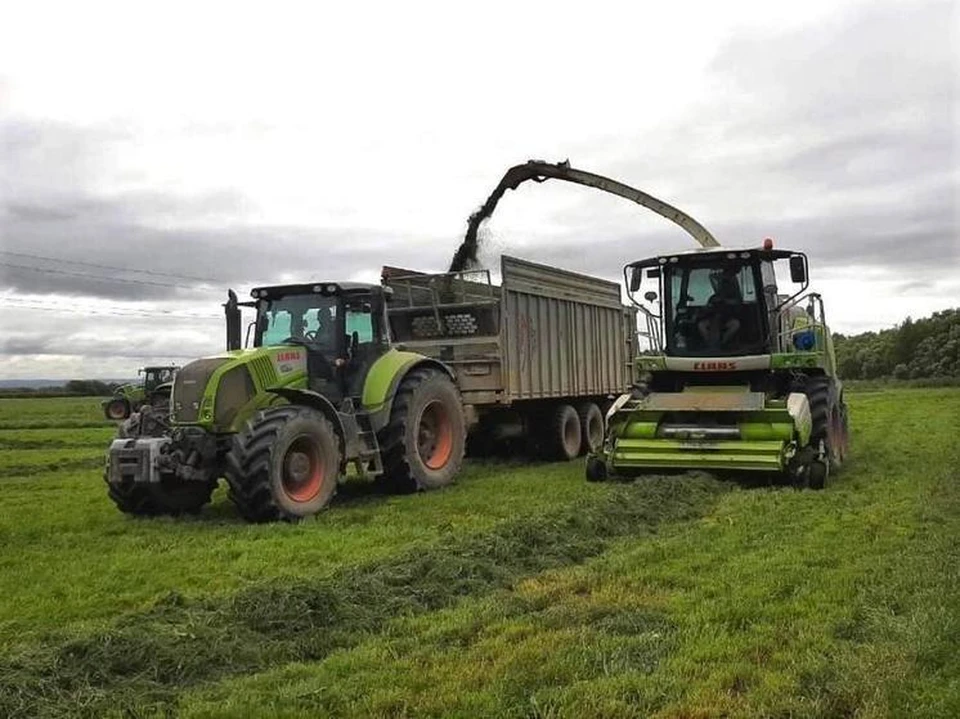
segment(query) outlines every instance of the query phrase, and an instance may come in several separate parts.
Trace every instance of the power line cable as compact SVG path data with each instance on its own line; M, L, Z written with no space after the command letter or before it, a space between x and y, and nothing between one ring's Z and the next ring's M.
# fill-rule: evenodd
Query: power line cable
M89 267L156 276L219 284L223 281L208 278L143 269L129 268L69 259L51 257L7 250L0 250L0 254L39 260L85 266Z
M19 298L2 297L3 304L19 307L26 309L87 315L127 317L139 317L156 319L161 318L195 320L213 320L222 321L224 317L217 315L200 315L182 314L169 310L146 310L107 308L86 308L70 306L44 304L36 301L26 300Z
M151 286L192 290L199 289L194 286L172 283L166 283L147 280L140 280L128 279L71 271L5 262L0 261L0 266L41 273L48 273L94 280L105 282L112 282L145 286Z

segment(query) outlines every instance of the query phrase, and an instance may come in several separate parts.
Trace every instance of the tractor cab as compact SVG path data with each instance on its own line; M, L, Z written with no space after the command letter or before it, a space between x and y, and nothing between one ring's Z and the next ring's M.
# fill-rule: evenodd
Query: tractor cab
M762 247L736 250L714 248L660 255L632 263L625 268L625 277L631 298L646 315L648 340L652 351L670 358L716 358L761 356L815 348L808 335L801 332L823 317L818 295L809 295L810 305L804 310L796 302L808 285L806 254L774 248L769 240ZM788 293L780 292L777 275L788 276L793 286Z
M240 349L240 326L239 305L256 309L256 319L248 325L244 345L257 348L285 345L303 347L307 353L308 386L334 402L361 395L364 377L372 363L387 350L389 345L385 315L385 289L377 285L345 282L336 282L261 287L251 290L252 302L237 303L233 294L227 304L228 326L228 349Z
M139 373L143 375L143 389L148 395L159 386L172 382L176 371L179 368L175 366L153 366L140 369Z

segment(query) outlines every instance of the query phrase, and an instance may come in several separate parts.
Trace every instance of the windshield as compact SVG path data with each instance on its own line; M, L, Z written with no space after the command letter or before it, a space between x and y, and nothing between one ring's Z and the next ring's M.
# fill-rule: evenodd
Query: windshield
M719 262L678 265L665 268L667 343L672 352L682 356L741 355L764 351L765 324L758 298L756 268L750 263Z
M301 340L323 351L333 354L337 348L338 297L312 294L310 295L294 295L263 301L258 304L258 313L255 346L266 346L282 344L290 338Z

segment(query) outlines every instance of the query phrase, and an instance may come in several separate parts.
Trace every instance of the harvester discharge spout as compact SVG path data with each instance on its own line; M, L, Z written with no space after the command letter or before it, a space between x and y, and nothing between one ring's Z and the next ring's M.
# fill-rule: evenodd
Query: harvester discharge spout
M538 160L531 160L509 169L481 207L469 217L467 232L451 263L449 272L459 272L468 269L477 263L478 233L480 225L491 216L499 201L507 190L516 190L523 182L532 181L541 183L549 179L561 180L593 188L628 199L656 213L680 226L702 247L718 247L719 243L708 230L690 215L651 195L620 182L603 176L571 167L568 159L557 164Z

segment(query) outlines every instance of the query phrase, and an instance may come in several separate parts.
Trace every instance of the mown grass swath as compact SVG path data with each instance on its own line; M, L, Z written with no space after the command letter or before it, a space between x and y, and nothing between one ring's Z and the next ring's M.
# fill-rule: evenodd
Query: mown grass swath
M0 708L5 715L21 712L44 714L69 713L79 704L95 715L113 706L171 701L184 685L230 673L255 670L276 662L321 659L334 649L352 646L396 617L444 608L463 597L478 596L541 570L578 562L602 552L612 537L649 532L664 520L684 519L703 513L724 488L719 482L705 478L653 481L632 487L616 488L566 510L504 523L484 533L426 549L405 553L394 559L343 571L328 579L251 588L225 601L185 602L175 593L148 612L127 617L108 631L27 652L11 659L0 670L0 695L7 704Z

